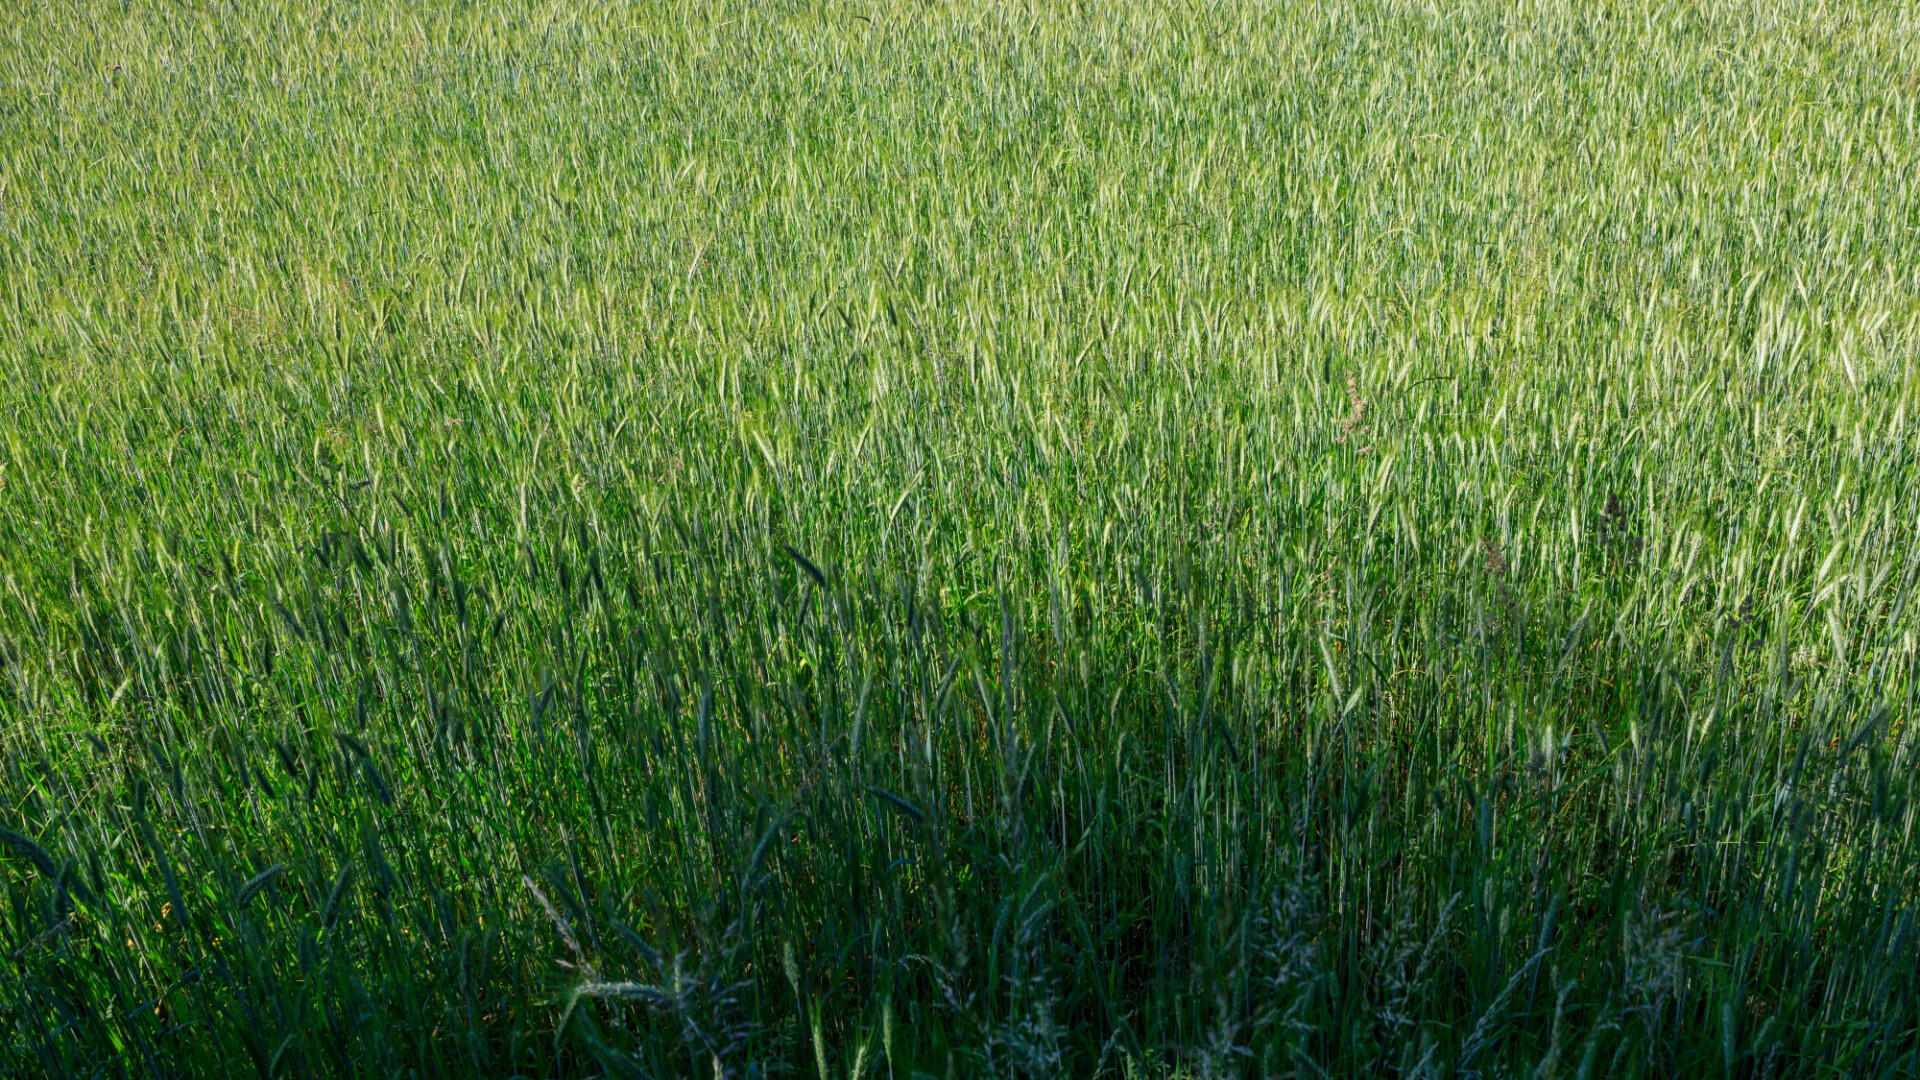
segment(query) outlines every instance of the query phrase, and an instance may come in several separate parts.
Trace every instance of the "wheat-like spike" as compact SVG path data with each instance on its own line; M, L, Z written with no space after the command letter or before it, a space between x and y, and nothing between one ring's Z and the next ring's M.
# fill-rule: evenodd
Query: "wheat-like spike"
M782 544L782 549L813 579L817 586L823 589L827 588L827 582L822 572L813 562L791 545Z
M574 934L570 924L529 876L523 874L521 878L522 883L531 893L556 927L566 945L583 971L593 977L597 977L592 966Z
M393 806L393 795L373 761L370 754L361 759L361 769L375 795L382 804L389 807Z
M742 891L752 891L756 886L760 867L776 838L795 814L797 810L791 808L786 811L765 831L753 850L741 878Z
M616 933L650 965L657 971L664 971L660 954L642 938L640 934L621 920L609 917L605 920L615 929Z
M1508 1002L1518 987L1532 970L1551 950L1540 949L1525 961L1482 1014L1463 1047L1460 1062L1464 1068L1486 1045Z
M13 850L34 864L41 873L50 879L58 877L58 870L51 856L35 842L23 835L5 827L0 827L0 843Z
M246 909L257 895L261 891L288 869L287 864L276 864L259 872L247 881L237 895L236 906L242 910Z
M338 915L341 904L355 876L355 867L351 861L342 864L324 903L321 915L322 928L330 930L333 926Z
M298 1035L288 1035L281 1042L272 1056L267 1073L269 1080L273 1080L281 1075L292 1061L289 1053L295 1046Z
M676 1000L675 995L658 986L635 982L606 982L597 980L579 984L571 992L578 997L606 998L639 1002L658 1007L672 1006Z
M909 800L877 786L868 786L863 790L880 799L917 824L925 822L925 816L923 812Z

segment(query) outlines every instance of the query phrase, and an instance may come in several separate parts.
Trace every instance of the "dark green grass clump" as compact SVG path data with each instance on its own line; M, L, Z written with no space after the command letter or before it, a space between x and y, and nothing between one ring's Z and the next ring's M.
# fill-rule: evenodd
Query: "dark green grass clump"
M1907 1076L1920 1069L1920 850L1915 839L1919 254L1913 20L1899 6L1346 5L401 6L70 4L0 31L0 1075L175 1077Z

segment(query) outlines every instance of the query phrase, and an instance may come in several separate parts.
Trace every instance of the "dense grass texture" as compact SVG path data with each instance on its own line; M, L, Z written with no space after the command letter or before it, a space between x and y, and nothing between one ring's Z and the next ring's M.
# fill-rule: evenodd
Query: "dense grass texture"
M1915 836L1920 476L1920 11L1913 3L1612 0L590 3L22 0L0 18L0 1073L10 1077L1655 1077L1911 1076L1919 1069L1920 843Z

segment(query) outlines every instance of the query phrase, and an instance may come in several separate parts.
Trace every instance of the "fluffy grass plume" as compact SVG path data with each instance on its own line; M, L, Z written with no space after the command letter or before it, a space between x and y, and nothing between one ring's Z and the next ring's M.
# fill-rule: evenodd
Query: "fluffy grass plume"
M1920 295L1920 19L1911 3L1640 2L534 3L27 1L0 17L0 1066L3 1076L526 1077L1904 1076L1919 1070L1920 856L1915 837Z

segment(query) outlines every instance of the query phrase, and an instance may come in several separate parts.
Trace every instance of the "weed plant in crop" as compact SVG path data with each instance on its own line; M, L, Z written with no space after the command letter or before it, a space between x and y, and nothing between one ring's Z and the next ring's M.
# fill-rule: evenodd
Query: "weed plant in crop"
M1920 271L1920 25L1908 2L1354 2L344 3L18 2L0 17L0 1076L510 1077L1902 1077L1920 1071L1920 860L1915 831Z

